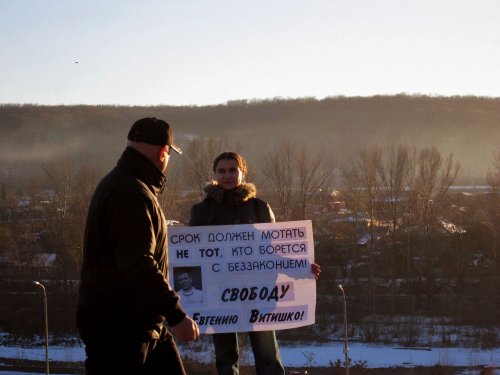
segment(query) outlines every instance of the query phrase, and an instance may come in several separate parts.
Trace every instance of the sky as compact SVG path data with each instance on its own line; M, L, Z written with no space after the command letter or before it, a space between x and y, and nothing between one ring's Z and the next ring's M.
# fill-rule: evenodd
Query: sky
M500 0L254 0L250 1L212 0L0 0L0 103L154 105L207 105L224 103L231 100L310 97L391 95L400 93L430 95L470 95L500 97Z

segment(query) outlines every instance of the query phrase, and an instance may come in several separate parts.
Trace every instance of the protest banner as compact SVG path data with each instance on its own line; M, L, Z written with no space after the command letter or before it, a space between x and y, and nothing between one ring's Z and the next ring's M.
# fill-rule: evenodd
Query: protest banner
M289 329L314 324L315 320L316 288L315 278L311 271L311 265L314 261L314 244L311 220L289 222L191 227L183 226L168 227L169 255L169 281L181 298L181 304L192 318L198 323L201 333L207 334L229 332L239 332Z

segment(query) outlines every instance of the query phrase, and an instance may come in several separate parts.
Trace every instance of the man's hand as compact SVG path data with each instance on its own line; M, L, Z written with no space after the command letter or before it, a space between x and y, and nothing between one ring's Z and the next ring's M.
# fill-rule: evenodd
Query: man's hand
M180 323L176 325L171 327L171 329L175 335L179 342L192 341L198 338L200 333L199 332L199 328L196 322L187 315Z

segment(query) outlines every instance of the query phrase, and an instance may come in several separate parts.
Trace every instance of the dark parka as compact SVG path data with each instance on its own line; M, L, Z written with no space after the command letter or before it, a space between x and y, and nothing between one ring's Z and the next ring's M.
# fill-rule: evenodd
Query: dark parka
M189 225L193 226L267 223L275 221L274 215L269 205L264 201L256 198L256 190L254 185L248 183L241 185L235 189L227 191L213 183L205 188L206 196L204 200L192 207ZM261 331L257 332L248 332L256 363L257 373L262 374L285 374L274 331ZM231 374L237 372L239 355L238 342L236 333L213 334L216 357L216 366L219 373Z
M126 329L131 335L143 337L148 335L155 339L165 318L170 325L177 325L186 315L179 303L179 299L167 281L168 260L165 218L157 199L165 181L163 173L148 159L132 148L126 148L116 166L99 184L94 194L90 205L84 239L84 255L79 293L77 321L82 337L107 329L112 333L113 329Z
M212 182L211 184L205 187L206 196L204 200L192 207L191 212L189 226L219 225L263 223L275 222L274 215L269 205L264 201L256 197L256 189L254 185L250 183L246 183L241 185L235 189L227 191Z

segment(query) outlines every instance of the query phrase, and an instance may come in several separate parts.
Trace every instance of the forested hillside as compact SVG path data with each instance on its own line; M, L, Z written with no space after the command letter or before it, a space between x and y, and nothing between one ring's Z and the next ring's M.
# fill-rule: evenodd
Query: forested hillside
M338 97L321 100L311 99L274 99L262 101L237 101L215 106L182 106L131 107L111 106L49 106L5 104L0 106L0 162L3 173L13 177L24 174L41 162L68 157L81 163L106 169L114 163L124 144L127 131L134 120L146 116L156 116L167 120L174 126L177 144L181 145L196 136L227 140L230 145L239 144L240 151L258 167L260 154L272 148L274 144L288 138L300 142L312 152L323 150L334 155L338 161L348 160L363 146L378 144L382 146L397 142L417 147L436 146L444 154L452 153L462 167L461 182L475 183L484 177L491 162L492 155L500 143L500 98L458 97L398 96Z

